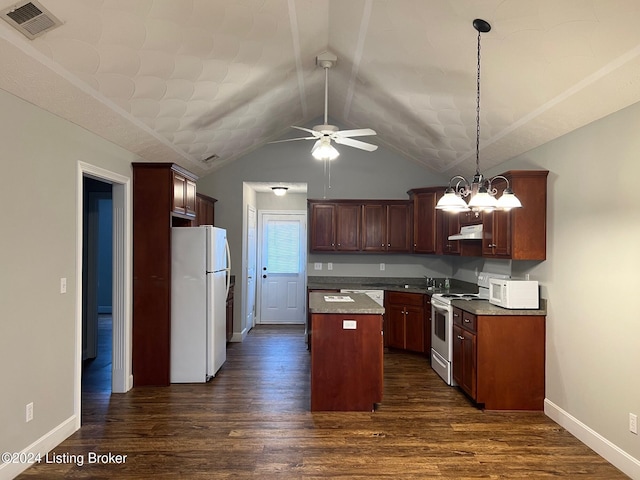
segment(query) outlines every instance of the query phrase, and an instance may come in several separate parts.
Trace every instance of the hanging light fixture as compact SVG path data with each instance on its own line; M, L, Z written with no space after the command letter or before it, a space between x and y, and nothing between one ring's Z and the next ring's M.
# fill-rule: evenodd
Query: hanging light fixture
M439 200L435 208L450 212L477 211L509 210L513 208L523 207L521 203L510 188L509 180L505 177L500 175L487 179L480 173L479 162L480 116L480 55L481 33L488 33L491 29L491 25L483 19L475 19L472 26L478 31L477 44L477 82L476 125L476 172L471 182L459 175L452 177L443 197ZM500 178L506 182L506 186L500 198L496 200L497 189L491 184ZM464 201L464 197L470 197L468 204Z
M288 189L288 187L280 186L274 186L276 187L271 187L273 192L276 196L283 196L287 193Z

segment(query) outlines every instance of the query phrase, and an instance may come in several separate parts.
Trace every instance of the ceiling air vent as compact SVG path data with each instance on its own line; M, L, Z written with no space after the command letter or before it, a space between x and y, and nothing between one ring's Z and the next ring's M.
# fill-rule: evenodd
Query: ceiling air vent
M52 14L38 2L34 0L35 1L23 2L3 10L0 14L4 20L28 38L33 39L62 24L63 23Z

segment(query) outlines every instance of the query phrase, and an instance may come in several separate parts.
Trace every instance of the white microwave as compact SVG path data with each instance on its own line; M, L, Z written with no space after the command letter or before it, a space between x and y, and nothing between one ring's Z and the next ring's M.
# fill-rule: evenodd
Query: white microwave
M508 309L539 309L539 286L537 281L503 279L495 278L491 278L489 286L489 303Z

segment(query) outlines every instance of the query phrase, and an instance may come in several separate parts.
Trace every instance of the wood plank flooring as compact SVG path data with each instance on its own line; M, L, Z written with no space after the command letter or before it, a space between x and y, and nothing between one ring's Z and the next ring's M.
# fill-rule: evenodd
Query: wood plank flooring
M59 454L83 456L84 465L40 463L27 470L18 478L165 479L406 479L551 478L618 479L627 477L540 412L484 412L477 409L455 388L448 387L438 378L423 356L394 352L385 353L385 391L382 405L373 413L310 413L309 375L310 357L305 345L302 326L258 326L252 330L243 343L229 344L227 362L213 381L203 385L174 385L162 388L142 387L125 394L109 394L100 389L83 393L83 427L53 451ZM89 453L128 455L122 464L87 464Z

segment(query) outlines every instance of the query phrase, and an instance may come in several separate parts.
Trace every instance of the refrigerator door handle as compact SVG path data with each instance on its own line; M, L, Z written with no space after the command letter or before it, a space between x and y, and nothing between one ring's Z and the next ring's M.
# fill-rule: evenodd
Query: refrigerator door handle
M226 272L227 272L226 279L226 288L225 299L228 297L229 289L230 291L231 273L230 275L231 269L231 261L230 250L229 246L228 241L225 240L225 246L227 259L227 263Z

